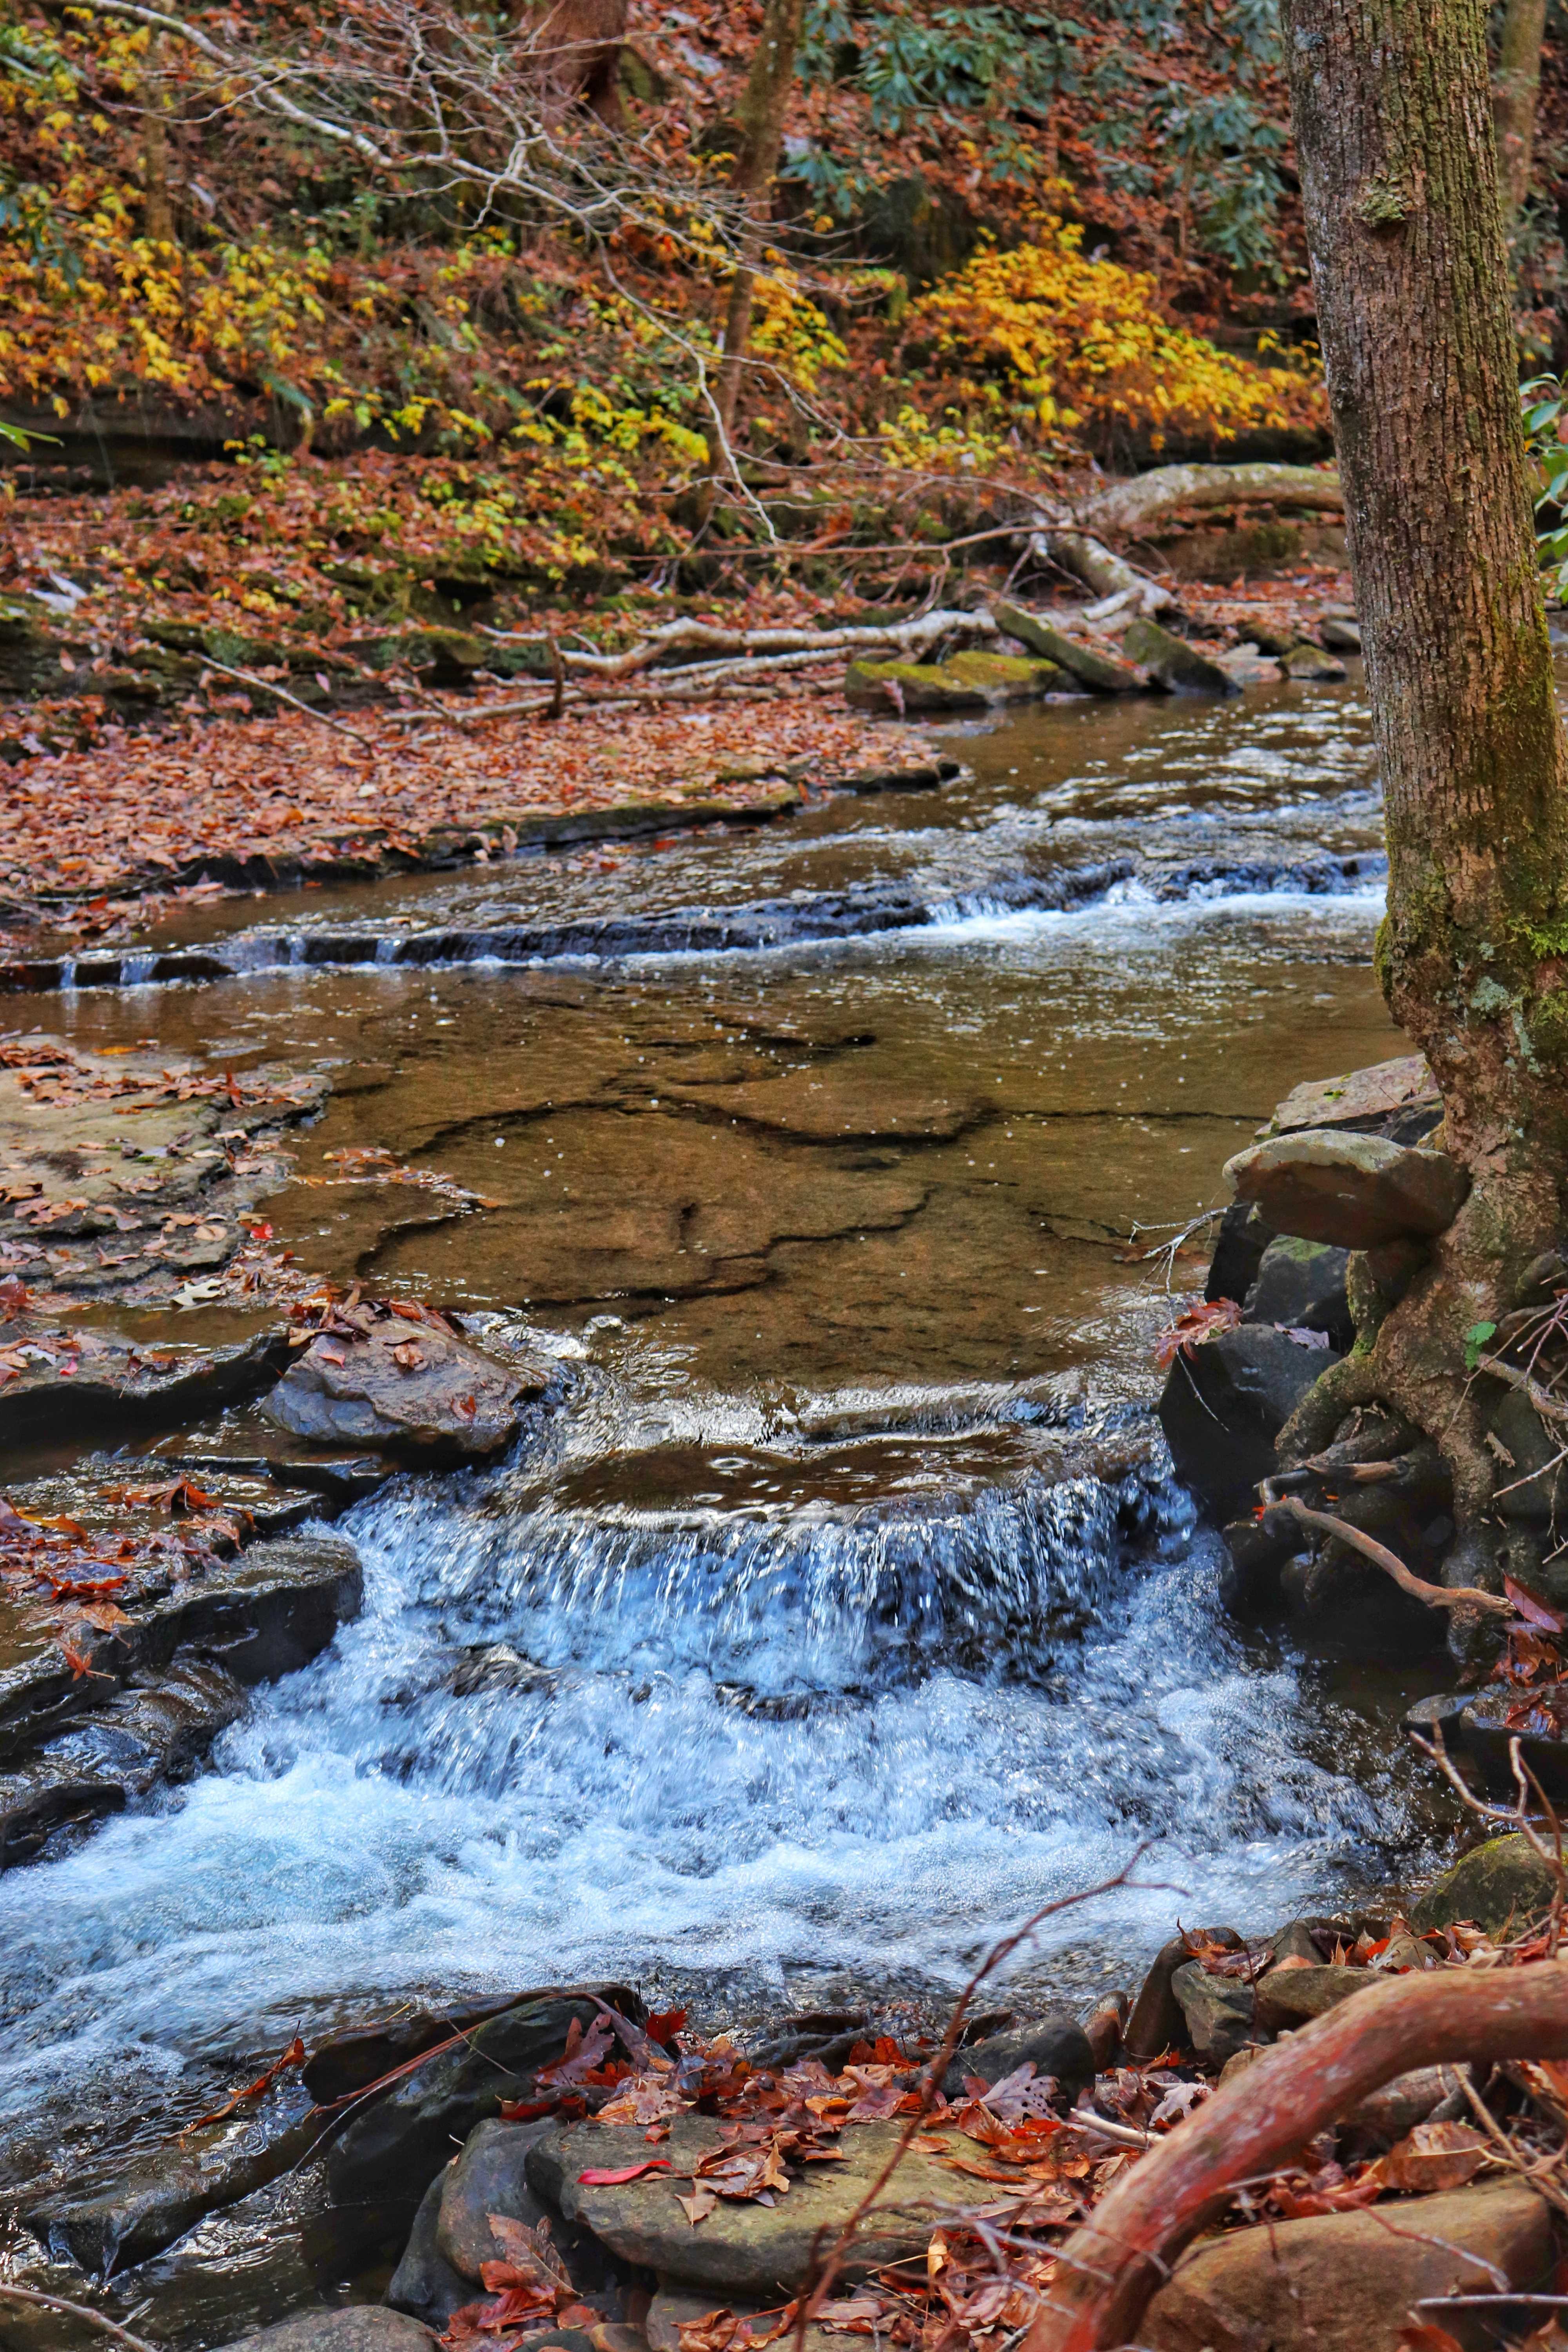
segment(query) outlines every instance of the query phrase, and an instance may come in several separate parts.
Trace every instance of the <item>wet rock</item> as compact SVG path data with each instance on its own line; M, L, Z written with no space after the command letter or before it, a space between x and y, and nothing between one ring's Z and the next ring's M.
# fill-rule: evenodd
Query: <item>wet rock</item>
M676 2193L687 2183L655 2174L619 2187L587 2186L578 2178L584 2170L625 2166L658 2155L680 2173L722 2142L719 2119L686 2114L673 2119L669 2137L652 2151L640 2129L588 2123L554 2125L531 2150L527 2168L530 2183L570 2220L584 2224L624 2262L654 2269L661 2277L713 2292L721 2302L741 2295L763 2305L804 2284L823 2244L831 2244L883 2168L900 2137L898 2125L871 2124L847 2128L838 2141L845 2160L805 2167L773 2207L723 2199L697 2230L692 2228ZM935 2219L970 2203L962 2177L919 2147L900 2166L897 2206L878 2206L856 2237L846 2274L858 2277L894 2262L923 2257Z
M1123 2038L1128 2057L1135 2063L1148 2061L1165 2050L1182 2047L1185 2035L1185 2016L1173 1990L1173 1973L1191 1959L1191 1948L1185 1937L1180 1936L1168 1942L1157 1955L1147 1974L1128 2019ZM1221 1927L1196 1931L1205 1939L1230 1950L1242 1949L1242 1940L1233 1929Z
M453 2267L441 2253L436 2238L445 2178L438 2174L421 2200L406 2245L388 2285L385 2301L395 2310L404 2312L439 2332L445 2330L456 2310L475 2298L473 2282Z
M1363 649L1360 625L1352 619L1331 614L1320 623L1319 635L1320 643L1328 650L1333 653L1360 655Z
M1189 1959L1173 1972L1170 1988L1184 2021L1186 2038L1198 2056L1217 2067L1256 2038L1254 1988L1244 1980L1211 1974L1197 1961Z
M128 1792L121 1781L49 1759L39 1759L0 1780L0 1871L34 1860L58 1831L97 1822L124 1808Z
M1005 635L1026 647L1030 653L1068 673L1093 692L1112 695L1144 691L1144 680L1136 669L1079 644L1042 619L1010 603L999 602L991 608L998 626Z
M454 2143L463 2141L479 2123L498 2115L501 2100L527 2100L536 2069L561 2056L574 2019L585 2030L600 2013L601 2000L638 2022L646 2013L639 2000L624 1986L565 1988L528 2000L488 2020L454 2048L443 2051L388 2089L353 2120L329 2147L324 2161L329 2190L341 2207L390 2191L417 2199L450 2156Z
M545 2223L577 2294L614 2321L625 2313L626 2273L589 2231L565 2221L527 2183L526 2160L530 2149L550 2126L549 2123L516 2124L493 2119L480 2124L468 2138L456 2162L439 2177L441 2192L436 2242L443 2260L471 2281L480 2281L483 2263L501 2258L505 2252L489 2226L492 2213L519 2221L534 2229Z
M362 1338L318 1336L262 1402L263 1414L296 1435L313 1441L371 1444L426 1464L486 1457L500 1450L518 1433L521 1404L543 1393L552 1376L550 1367L525 1360L504 1364L431 1326L388 1316Z
M1345 2000L1387 1979L1370 1969L1319 1962L1299 1967L1275 1967L1259 1978L1257 1988L1257 2018L1261 2028L1273 2032L1295 2029Z
M1205 1301L1230 1298L1241 1306L1257 1278L1265 1251L1277 1236L1252 1202L1232 1202L1223 1213L1205 1291Z
M963 2095L966 2078L973 2076L994 2084L1026 2063L1033 2063L1037 2075L1055 2077L1069 2103L1094 2080L1096 2068L1093 2052L1082 2027L1066 2012L1054 2012L1037 2021L984 2039L960 2050L949 2067L942 2087L950 2098Z
M1349 676L1344 664L1329 652L1304 643L1295 646L1285 657L1284 667L1287 675L1296 680L1309 682L1342 682Z
M501 1642L470 1649L450 1674L449 1685L455 1696L467 1696L490 1691L552 1693L559 1684L559 1675Z
M1459 1720L1462 1743L1489 1789L1512 1800L1517 1792L1510 1748L1517 1738L1521 1760L1550 1799L1568 1791L1568 1719L1552 1703L1552 1693L1543 1693L1524 1724L1520 1721L1521 1692L1510 1685L1485 1689L1469 1699Z
M1222 1520L1249 1497L1255 1484L1276 1469L1275 1441L1289 1414L1323 1371L1340 1360L1334 1350L1302 1344L1267 1324L1243 1324L1174 1358L1157 1410L1178 1474Z
M273 2179L308 2153L319 2133L320 2122L310 2118L282 2125L260 2118L235 2120L183 2135L132 2166L119 2180L89 2195L53 2194L24 2210L23 2219L55 2261L69 2261L84 2271L103 2278L141 2263L172 2244L207 2213L231 2205Z
M384 2306L359 2305L309 2313L234 2341L223 2352L426 2352L435 2339L431 2331L410 2315Z
M1252 1201L1278 1232L1351 1249L1366 1249L1406 1236L1431 1237L1449 1226L1471 1189L1468 1172L1445 1153L1393 1143L1378 1137L1309 1129L1271 1139L1236 1155L1225 1168L1238 1200Z
M301 2078L313 2101L323 2106L348 2098L414 2057L455 2035L469 2033L479 2025L522 2002L542 1997L538 1990L526 1990L475 2007L436 2013L419 2008L398 2015L392 2020L348 2029L328 2036L310 2053Z
M1218 666L1150 619L1141 617L1133 621L1121 638L1126 657L1149 670L1161 683L1173 692L1235 695L1242 689Z
M1348 1251L1331 1245L1283 1235L1270 1244L1261 1258L1255 1286L1246 1303L1249 1321L1321 1331L1328 1335L1334 1349L1343 1353L1353 1343L1354 1332L1347 1294Z
M1298 1085L1277 1107L1266 1134L1349 1127L1384 1133L1391 1139L1411 1144L1420 1139L1413 1127L1425 1133L1441 1118L1443 1102L1425 1056L1415 1055L1397 1057L1346 1074Z
M1417 1934L1461 1922L1472 1922L1496 1939L1506 1932L1518 1933L1549 1908L1556 1885L1552 1871L1521 1835L1513 1834L1481 1843L1438 1877L1413 1908L1409 1923Z
M78 1442L123 1428L174 1424L203 1416L267 1388L288 1361L289 1349L282 1332L266 1332L230 1346L138 1345L110 1332L83 1326L67 1330L26 1314L0 1327L0 1342L9 1351L25 1351L27 1369L0 1388L0 1445L15 1444L39 1433L62 1443Z
M1396 2352L1412 2307L1427 2297L1495 2291L1494 2268L1512 2286L1524 2291L1539 2283L1552 2267L1552 2240L1549 2210L1531 2189L1510 2181L1403 2200L1394 2209L1335 2214L1245 2229L1212 2240L1184 2256L1173 2278L1159 2290L1139 2325L1139 2342L1153 2352Z

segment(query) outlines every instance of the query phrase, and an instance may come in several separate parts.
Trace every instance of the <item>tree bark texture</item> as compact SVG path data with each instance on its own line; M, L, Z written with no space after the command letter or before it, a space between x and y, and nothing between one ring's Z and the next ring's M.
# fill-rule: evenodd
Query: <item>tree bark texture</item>
M1288 55L1319 316L1387 809L1391 896L1378 961L1394 1013L1426 1051L1446 1095L1448 1144L1477 1171L1514 1169L1548 1137L1558 1150L1568 1137L1568 1098L1559 1084L1568 1049L1568 798L1535 546L1489 112L1483 10L1479 0L1285 0Z
M1508 0L1500 36L1492 100L1498 159L1499 183L1505 228L1512 229L1529 192L1541 72L1541 56L1546 13L1546 0Z
M731 438L754 302L756 278L773 187L782 151L784 126L804 21L805 0L764 0L763 22L739 111L742 135L731 174L731 184L743 201L751 224L730 289L723 336L723 354L713 396L725 445Z

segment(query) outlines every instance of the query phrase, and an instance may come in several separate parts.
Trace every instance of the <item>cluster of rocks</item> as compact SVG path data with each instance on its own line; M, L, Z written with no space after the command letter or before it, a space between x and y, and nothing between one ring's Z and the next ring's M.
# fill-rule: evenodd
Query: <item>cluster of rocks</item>
M1068 615L1043 616L1000 599L989 607L1000 636L1024 650L1016 654L967 647L921 661L856 659L846 673L846 698L857 709L913 716L976 710L1060 694L1111 696L1155 692L1232 696L1249 685L1279 681L1339 682L1349 676L1341 652L1360 653L1360 630L1350 616L1331 615L1320 623L1318 641L1250 622L1231 646L1206 650L1142 614L1124 598L1121 609L1093 623Z
M342 2252L362 2264L390 2239L400 2249L381 2305L321 2305L242 2339L248 2352L389 2352L431 2341L510 2340L504 2301L508 2263L542 2260L559 2288L555 2307L518 2321L531 2352L681 2352L681 2330L721 2310L746 2320L801 2294L905 2136L893 2109L930 2066L936 2042L889 2019L842 2011L783 2020L746 2057L730 2042L679 2042L627 1986L547 1988L487 2009L441 2016L420 2011L327 2039L283 2084L253 2085L250 2108L210 2117L89 2192L58 2190L36 2199L23 2217L51 2259L104 2277L142 2263L223 2210L306 2164ZM1367 1914L1301 1920L1251 1944L1226 1927L1179 1933L1156 1958L1135 1998L1115 1994L1081 2022L1061 2011L1027 2022L982 2019L946 2070L934 2107L847 2247L842 2276L850 2289L897 2264L924 2266L928 2242L997 2196L997 2158L977 2161L965 2100L1027 2096L1027 2113L1058 2116L1101 2158L1148 2143L1120 2116L1149 2071L1182 2114L1277 2040L1401 1971L1454 1962L1453 1927L1485 1950L1548 1908L1555 1879L1521 1838L1479 1848L1430 1889L1407 1921ZM1229 2230L1204 2242L1155 2297L1139 2336L1155 2352L1250 2342L1260 2321L1278 2352L1312 2352L1323 2343L1394 2352L1412 2303L1475 2285L1526 2294L1547 2276L1554 2250L1550 2206L1514 2177L1477 2180L1485 2146L1457 2176L1391 2175L1393 2189L1426 2189L1378 2221L1352 2210ZM1429 2068L1398 2077L1342 2120L1336 2147L1346 2165L1402 2147L1418 2126L1469 2113L1457 2070ZM771 2188L737 2180L704 2201L680 2194L731 2158L743 2172L777 2112L815 2088L837 2113L824 2146L786 2135ZM612 2094L575 2089L617 2045L633 2062ZM810 2352L832 2352L838 2335L832 2308L809 2329ZM832 2074L870 2049L897 2063ZM879 2113L843 2114L858 2097Z

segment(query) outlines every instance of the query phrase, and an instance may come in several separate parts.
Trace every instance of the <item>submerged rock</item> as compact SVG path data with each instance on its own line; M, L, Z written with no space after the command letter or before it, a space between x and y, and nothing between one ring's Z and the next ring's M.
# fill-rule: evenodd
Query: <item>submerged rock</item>
M261 2119L237 2118L174 2138L130 2168L118 2181L85 2196L67 2192L47 2197L25 2210L23 2218L56 2262L68 2260L84 2271L103 2278L143 2262L174 2242L207 2213L232 2204L270 2181L306 2155L321 2130L320 2120L307 2118L270 2128Z
M1538 2284L1552 2268L1552 2237L1550 2209L1531 2189L1512 2180L1403 2200L1392 2211L1354 2211L1267 2224L1226 2233L1187 2252L1174 2276L1157 2292L1139 2325L1139 2343L1157 2352L1397 2352L1413 2307L1423 2300L1457 2293L1495 2293L1499 2279L1521 2291Z
M389 1315L362 1336L321 1333L262 1402L262 1413L297 1436L315 1441L374 1445L426 1464L492 1455L516 1437L521 1403L543 1394L553 1374L548 1366L528 1360L506 1365L434 1326Z
M1122 638L1123 649L1129 659L1142 666L1171 691L1230 696L1242 691L1237 682L1187 643L1149 619L1140 617L1130 625Z
M1446 1153L1405 1146L1371 1135L1307 1129L1268 1139L1235 1156L1225 1167L1237 1199L1254 1202L1278 1232L1362 1251L1407 1236L1432 1237L1448 1227L1470 1192L1469 1173Z
M1230 1515L1277 1466L1275 1441L1289 1414L1324 1370L1341 1359L1331 1348L1304 1344L1268 1324L1249 1322L1177 1354L1172 1364L1157 1410L1178 1475L1221 1519Z

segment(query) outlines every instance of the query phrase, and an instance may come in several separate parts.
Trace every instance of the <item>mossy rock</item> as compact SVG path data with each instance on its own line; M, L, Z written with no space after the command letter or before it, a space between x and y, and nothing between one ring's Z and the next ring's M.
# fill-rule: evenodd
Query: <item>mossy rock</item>
M898 708L910 714L984 709L998 703L1036 699L1066 682L1062 672L1049 662L966 650L944 664L858 661L850 664L846 679L846 698L855 707L883 713Z
M1420 1899L1410 1916L1415 1933L1460 1922L1472 1922L1494 1938L1505 1932L1518 1933L1549 1908L1556 1885L1552 1870L1521 1834L1511 1834L1485 1842L1441 1875Z

